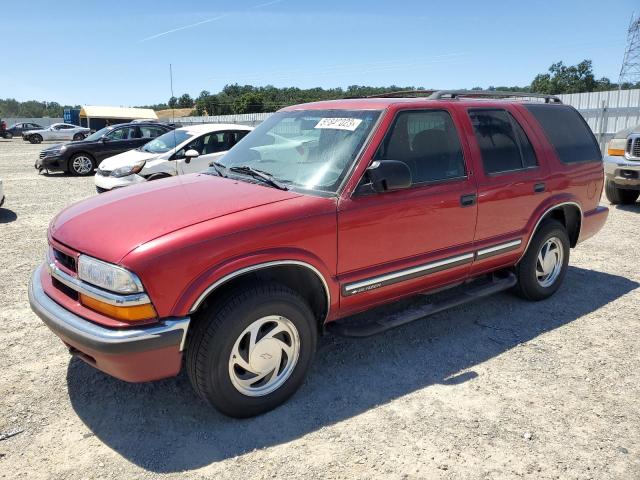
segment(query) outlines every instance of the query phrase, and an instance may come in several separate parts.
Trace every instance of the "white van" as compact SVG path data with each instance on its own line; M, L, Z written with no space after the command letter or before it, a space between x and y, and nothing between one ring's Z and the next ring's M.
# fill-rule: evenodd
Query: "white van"
M233 124L203 124L179 128L161 135L139 148L122 153L106 159L98 167L95 177L96 190L100 193L117 188L156 179L182 174L199 172L206 169L212 161L216 161L248 133L254 128L246 126Z

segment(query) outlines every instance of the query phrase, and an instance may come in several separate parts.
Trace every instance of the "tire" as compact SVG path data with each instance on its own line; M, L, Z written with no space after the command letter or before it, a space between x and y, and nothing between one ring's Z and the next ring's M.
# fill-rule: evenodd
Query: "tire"
M77 141L84 140L84 135L80 133L78 133L73 136L73 141Z
M606 180L605 187L605 192L606 196L610 203L615 205L622 204L626 205L635 203L640 195L640 191L632 190L627 190L616 187L615 183L610 180Z
M77 153L70 158L68 162L68 172L74 175L79 176L86 176L91 175L96 167L96 163L94 159L89 154L83 153Z
M172 176L170 174L162 173L155 173L157 174L153 174L148 177L147 176L147 181L160 180L158 179L169 178Z
M13 138L13 134L11 132L7 131L5 131L2 136L4 138L9 140Z
M565 227L559 222L555 220L546 220L535 233L524 256L516 266L515 271L518 282L515 288L516 293L527 300L538 301L551 297L559 288L566 274L570 253L570 243ZM547 259L547 262L540 262L538 258ZM547 249L543 253L543 248Z
M296 392L303 382L315 355L318 334L317 321L309 306L299 294L285 286L275 283L249 285L242 289L233 291L214 305L203 312L189 340L186 355L187 370L191 383L198 394L221 412L231 417L244 418L264 413L280 405ZM250 348L250 326L256 332L257 340ZM255 382L251 371L265 376L260 380ZM276 326L280 332L270 337Z
M43 140L42 136L38 134L33 134L29 136L29 142L33 144L40 144Z

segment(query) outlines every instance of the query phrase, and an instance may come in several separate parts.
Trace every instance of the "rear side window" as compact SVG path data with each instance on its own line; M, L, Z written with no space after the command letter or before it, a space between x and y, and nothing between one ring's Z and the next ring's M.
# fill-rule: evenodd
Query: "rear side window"
M600 149L592 132L580 114L574 109L568 106L558 105L531 104L525 106L540 124L550 142L554 148L560 160L564 163L573 163L593 161L602 161Z
M448 112L439 110L423 110L421 111L406 111L398 114L393 125L376 153L375 160L381 160L385 159L403 161L411 170L413 184L433 182L464 177L466 175L463 154L455 126Z
M494 174L531 168L537 166L537 160L530 142L523 129L511 114L505 110L497 109L471 109L469 114L474 130L475 136L481 151L484 171L488 174Z

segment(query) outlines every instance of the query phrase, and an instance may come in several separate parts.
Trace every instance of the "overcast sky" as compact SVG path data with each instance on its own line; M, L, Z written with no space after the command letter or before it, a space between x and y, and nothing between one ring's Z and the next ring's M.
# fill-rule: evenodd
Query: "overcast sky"
M68 0L56 1L29 0L28 4L9 2L0 17L0 37L4 46L0 59L0 98L47 100L73 104L137 105L164 102L170 97L169 63L173 64L175 93L197 96L201 90L217 91L228 83L307 87L345 87L352 84L383 86L394 84L442 88L470 88L476 86L525 85L556 61L573 64L587 57L593 60L596 75L617 81L625 46L626 32L633 8L640 14L638 0L596 1L422 1L266 0L202 1L134 0L102 2Z

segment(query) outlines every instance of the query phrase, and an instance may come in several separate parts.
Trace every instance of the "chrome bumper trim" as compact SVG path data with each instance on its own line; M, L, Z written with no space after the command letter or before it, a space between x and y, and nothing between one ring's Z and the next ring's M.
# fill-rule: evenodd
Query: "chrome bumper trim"
M115 329L99 326L65 309L50 298L44 291L40 278L42 265L35 270L32 276L28 291L30 304L32 309L54 333L88 348L108 354L121 354L132 353L173 346L177 346L181 352L184 348L187 332L190 321L190 317L172 318L163 320L158 324L148 326L119 329Z
M104 290L93 286L79 279L68 274L62 270L53 263L47 263L47 267L51 276L68 287L80 293L88 296L105 303L116 306L133 306L151 303L149 297L144 293L121 295Z

